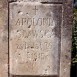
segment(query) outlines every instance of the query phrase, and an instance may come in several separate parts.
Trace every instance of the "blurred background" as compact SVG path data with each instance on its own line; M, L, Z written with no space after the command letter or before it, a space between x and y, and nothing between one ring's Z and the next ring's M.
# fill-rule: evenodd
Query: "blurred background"
M71 77L77 77L77 0L74 0L74 7L73 11L74 15L73 18L74 16L73 21L73 28L72 31L73 29L72 35L73 33L72 39L73 37L72 42L72 59L71 72Z

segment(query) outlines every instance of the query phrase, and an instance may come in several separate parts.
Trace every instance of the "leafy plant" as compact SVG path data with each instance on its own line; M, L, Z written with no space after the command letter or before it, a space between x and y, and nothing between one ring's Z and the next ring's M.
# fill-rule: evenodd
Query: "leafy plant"
M73 20L74 18L73 23L73 33L72 46L72 61L73 65L75 63L77 63L77 9L74 8L74 16Z

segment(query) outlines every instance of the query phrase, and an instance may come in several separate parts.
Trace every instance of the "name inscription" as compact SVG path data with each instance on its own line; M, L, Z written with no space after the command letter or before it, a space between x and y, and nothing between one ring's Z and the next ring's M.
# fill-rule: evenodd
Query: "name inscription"
M18 26L16 25L23 26L21 25L25 26L29 26L27 27L30 28L30 25L37 26L37 25L42 26L46 26L44 25L49 26L53 26L53 24L55 24L53 19L51 18L37 18L39 19L33 18L20 18L18 19L17 20L17 21L15 25Z

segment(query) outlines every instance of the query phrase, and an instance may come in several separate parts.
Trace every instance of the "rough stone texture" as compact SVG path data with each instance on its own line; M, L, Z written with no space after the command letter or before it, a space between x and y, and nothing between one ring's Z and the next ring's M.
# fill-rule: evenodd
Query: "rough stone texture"
M9 2L18 2L16 1L21 2L63 2L63 0L9 0Z
M10 34L9 39L10 37L9 43L10 61L10 74L15 75L53 75L51 76L55 75L58 76L59 68L59 57L61 45L60 46L61 36L61 29L62 21L61 23L62 17L62 4L44 4L44 5L40 3L29 3L20 2L22 3L12 2L14 3L10 3L10 8L9 6L10 12L9 21L10 25L9 26L10 30Z
M71 64L70 64L71 63L71 38L72 38L72 4L73 3L72 0L63 0L63 26L61 26L61 40L60 40L60 36L59 36L59 40L56 41L61 41L61 54L58 54L56 53L57 56L59 57L59 55L60 55L60 70L58 69L58 71L54 73L57 73L58 72L59 73L59 77L70 77L70 66ZM0 77L8 77L8 3L7 3L7 0L0 0L0 50L1 52L0 52ZM47 2L48 1L48 4L52 4L52 3L56 5L55 2L58 4L57 6L62 3L62 0L23 0L23 1L26 1L27 2L27 1L34 2L35 1L35 2L38 2L39 1L40 2L44 1L44 2ZM22 76L18 75L17 76L16 75L13 76L12 77L25 77L23 74ZM9 2L11 2L11 3L13 2L16 1L16 0L8 0ZM22 12L21 11L18 12L19 14L22 15ZM58 77L58 76L55 75L53 76L52 77ZM10 27L10 30L12 30L12 26ZM31 77L31 76L26 76L26 77ZM57 61L56 62L54 66L56 65ZM20 0L17 0L19 2ZM13 49L15 46L13 46ZM23 48L20 46L20 48ZM13 64L13 67L15 64ZM32 77L35 77L35 76L32 76ZM36 77L39 77L39 76L36 76ZM50 1L51 3L49 3ZM51 77L50 75L49 77ZM56 11L55 11L56 14ZM21 58L20 58L21 61ZM44 63L41 63L44 64ZM53 2L53 1L55 1ZM58 2L60 2L58 3ZM50 15L48 14L50 16ZM18 21L20 23L20 22ZM30 28L30 26L29 27ZM45 77L47 77L45 76ZM21 0L22 1L22 0ZM46 4L46 3L45 3ZM16 5L15 5L16 6ZM22 6L21 6L22 7ZM56 6L55 6L56 7ZM60 7L60 6L59 6ZM57 8L58 9L58 8ZM19 9L20 10L20 9ZM55 10L55 9L54 9ZM59 10L58 10L59 11ZM31 12L31 11L30 11ZM45 11L44 12L45 12ZM55 16L55 15L54 15ZM59 18L60 19L60 18ZM15 28L15 27L14 27ZM59 28L60 29L60 28ZM10 32L11 32L11 31ZM60 32L60 31L59 31ZM23 38L22 38L23 39ZM10 39L11 40L11 39ZM16 39L15 39L16 40ZM20 41L19 41L20 42ZM56 45L57 46L57 45ZM33 47L32 47L33 48ZM57 48L58 49L58 48ZM46 50L45 50L46 51ZM20 55L20 54L19 54ZM24 54L23 54L24 55ZM13 56L13 55L12 55ZM36 59L35 59L36 60ZM31 63L30 63L31 64ZM53 64L53 63L52 63ZM10 64L11 65L11 64ZM10 76L11 77L11 76ZM44 77L44 76L43 76Z
M71 47L72 43L72 28L73 22L72 24L73 20L73 0L64 0L63 3L63 25L61 31L61 41L62 39L61 44L61 51L60 64L60 77L70 77L70 73L71 63L71 49L72 45Z
M7 0L0 0L0 77L8 77L8 5Z

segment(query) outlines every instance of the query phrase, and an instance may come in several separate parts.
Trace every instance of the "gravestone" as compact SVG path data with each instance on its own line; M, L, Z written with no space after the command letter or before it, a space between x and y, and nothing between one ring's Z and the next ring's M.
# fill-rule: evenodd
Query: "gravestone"
M9 24L10 32L9 48L10 54L10 73L13 75L53 75L51 76L56 75L56 76L58 75L59 65L59 55L61 51L60 49L61 47L61 34L62 16L62 4L45 4L37 2L32 2L34 3L28 2L22 2L24 1L20 2L10 3L10 18L9 16L10 22L9 21L10 25Z
M7 6L8 7L4 7L4 10L7 11L5 20L6 19L8 24L8 28L5 27L5 28L1 29L2 30L4 29L5 31L5 32L3 31L5 34L2 38L3 41L0 43L4 43L0 45L2 45L4 44L5 47L4 50L8 54L4 54L6 55L5 60L2 64L5 65L6 69L3 66L1 69L2 72L0 72L1 77L70 77L70 72L71 54L71 47L72 21L72 0L68 1L68 0L31 0L9 0ZM3 51L0 55L3 55L4 53ZM5 46L6 44L8 45L6 46ZM4 41L7 40L9 41ZM1 47L0 49L2 50ZM1 60L3 61L2 58ZM6 36L6 40L5 38Z

